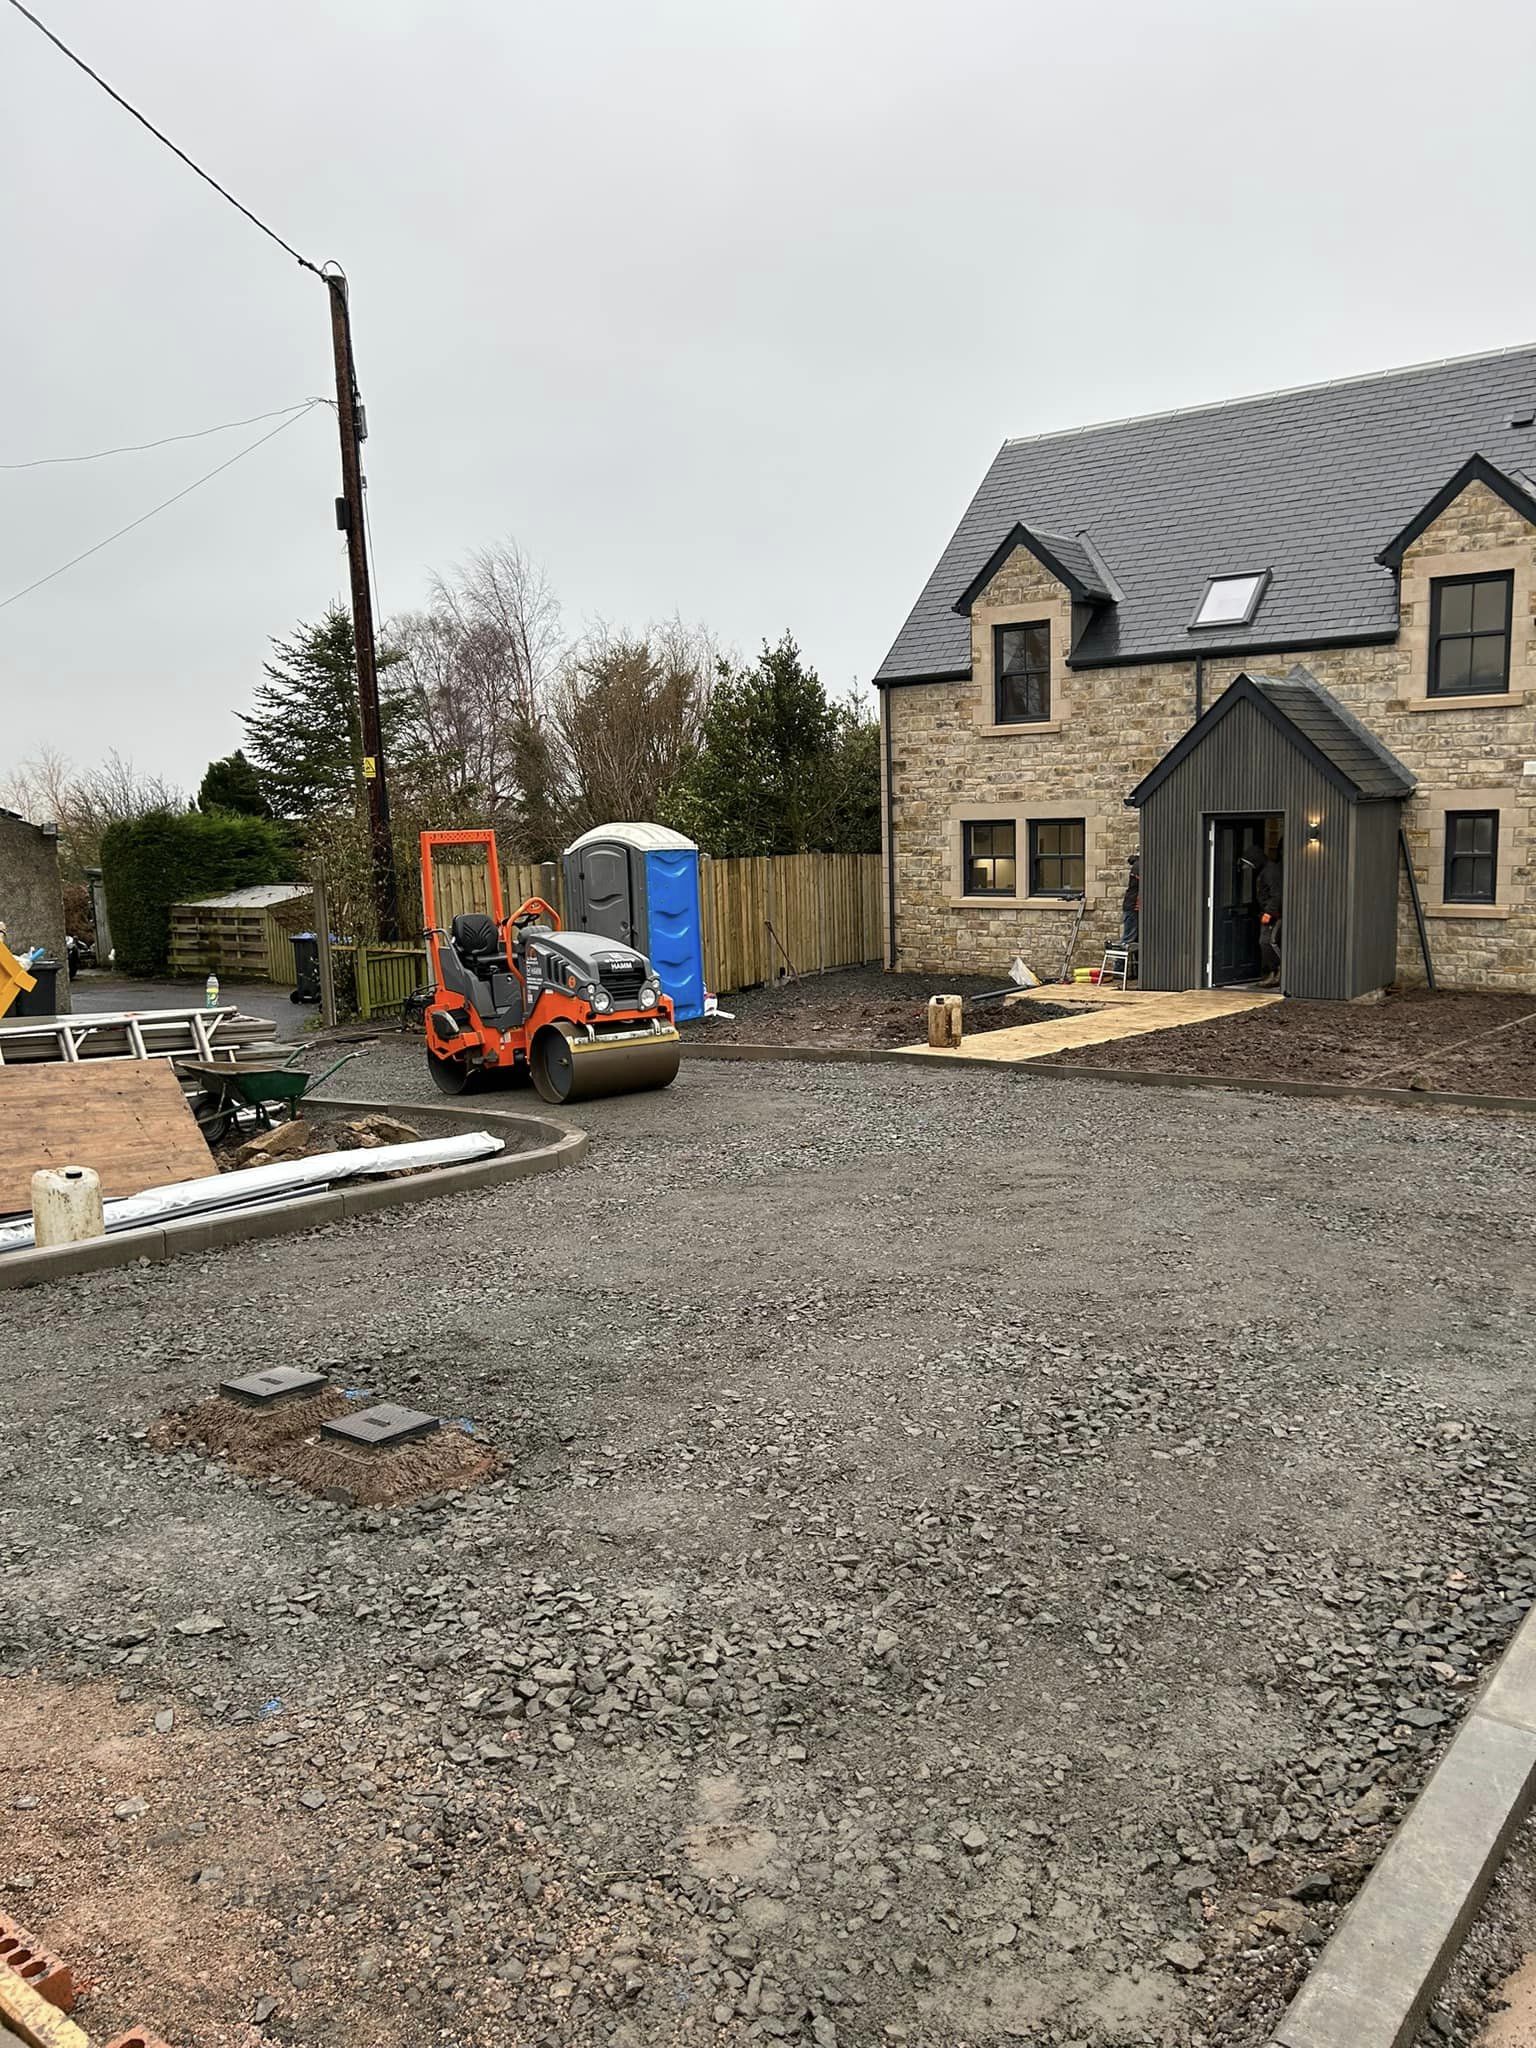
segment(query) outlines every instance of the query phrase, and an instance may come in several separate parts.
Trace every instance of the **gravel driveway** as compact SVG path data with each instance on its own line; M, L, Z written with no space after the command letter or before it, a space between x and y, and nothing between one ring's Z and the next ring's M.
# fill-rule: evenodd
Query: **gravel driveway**
M1523 1122L897 1068L690 1063L669 1092L580 1106L593 1148L576 1171L157 1268L106 1273L16 1297L0 1361L0 1603L1 1905L92 1972L91 2032L140 2019L185 2048L263 2041L360 2047L718 2043L1258 2043L1532 1594L1530 1298L1536 1131ZM395 1515L348 1510L145 1445L148 1422L234 1371L294 1361L476 1423L512 1454L498 1486ZM383 1045L343 1076L354 1096L421 1094L420 1050Z

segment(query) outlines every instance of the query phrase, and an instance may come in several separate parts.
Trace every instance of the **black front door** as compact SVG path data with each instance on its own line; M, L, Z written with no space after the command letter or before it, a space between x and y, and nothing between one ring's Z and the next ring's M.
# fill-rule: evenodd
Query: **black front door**
M1217 987L1257 981L1263 972L1260 944L1261 916L1255 888L1275 822L1263 816L1214 818L1208 821L1208 984Z

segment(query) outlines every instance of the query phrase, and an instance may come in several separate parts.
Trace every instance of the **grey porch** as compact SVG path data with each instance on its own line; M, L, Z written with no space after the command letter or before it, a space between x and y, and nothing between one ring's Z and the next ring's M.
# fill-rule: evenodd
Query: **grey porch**
M1304 669L1295 668L1284 679L1247 674L1238 677L1126 799L1140 811L1142 860L1141 982L1148 989L1182 990L1241 979L1242 966L1223 968L1223 935L1236 919L1252 918L1251 881L1240 872L1283 839L1283 991L1295 997L1348 999L1387 985L1395 977L1400 812L1415 780L1394 756Z

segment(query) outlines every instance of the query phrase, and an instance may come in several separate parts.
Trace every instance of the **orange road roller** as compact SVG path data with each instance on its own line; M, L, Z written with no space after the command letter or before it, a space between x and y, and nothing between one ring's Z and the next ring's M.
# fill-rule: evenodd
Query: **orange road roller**
M671 1001L645 955L607 937L563 930L557 913L542 899L532 898L506 916L494 833L488 830L428 831L421 834L422 891L432 983L425 1019L429 1072L445 1094L528 1082L551 1104L665 1087L675 1078L680 1062L680 1042ZM438 848L479 847L485 855L490 912L454 915L447 931L437 927L433 859Z

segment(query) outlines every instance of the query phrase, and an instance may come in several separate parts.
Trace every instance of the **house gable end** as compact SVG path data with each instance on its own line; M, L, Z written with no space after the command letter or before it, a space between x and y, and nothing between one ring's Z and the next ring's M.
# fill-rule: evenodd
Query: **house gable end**
M1019 548L1026 550L1051 578L1064 587L1076 602L1093 604L1116 601L1099 560L1082 537L1050 534L1015 522L951 606L954 612L966 617Z
M1408 550L1470 487L1481 484L1532 526L1536 528L1536 498L1510 475L1493 465L1480 454L1475 454L1459 468L1377 555L1377 562L1398 570Z

